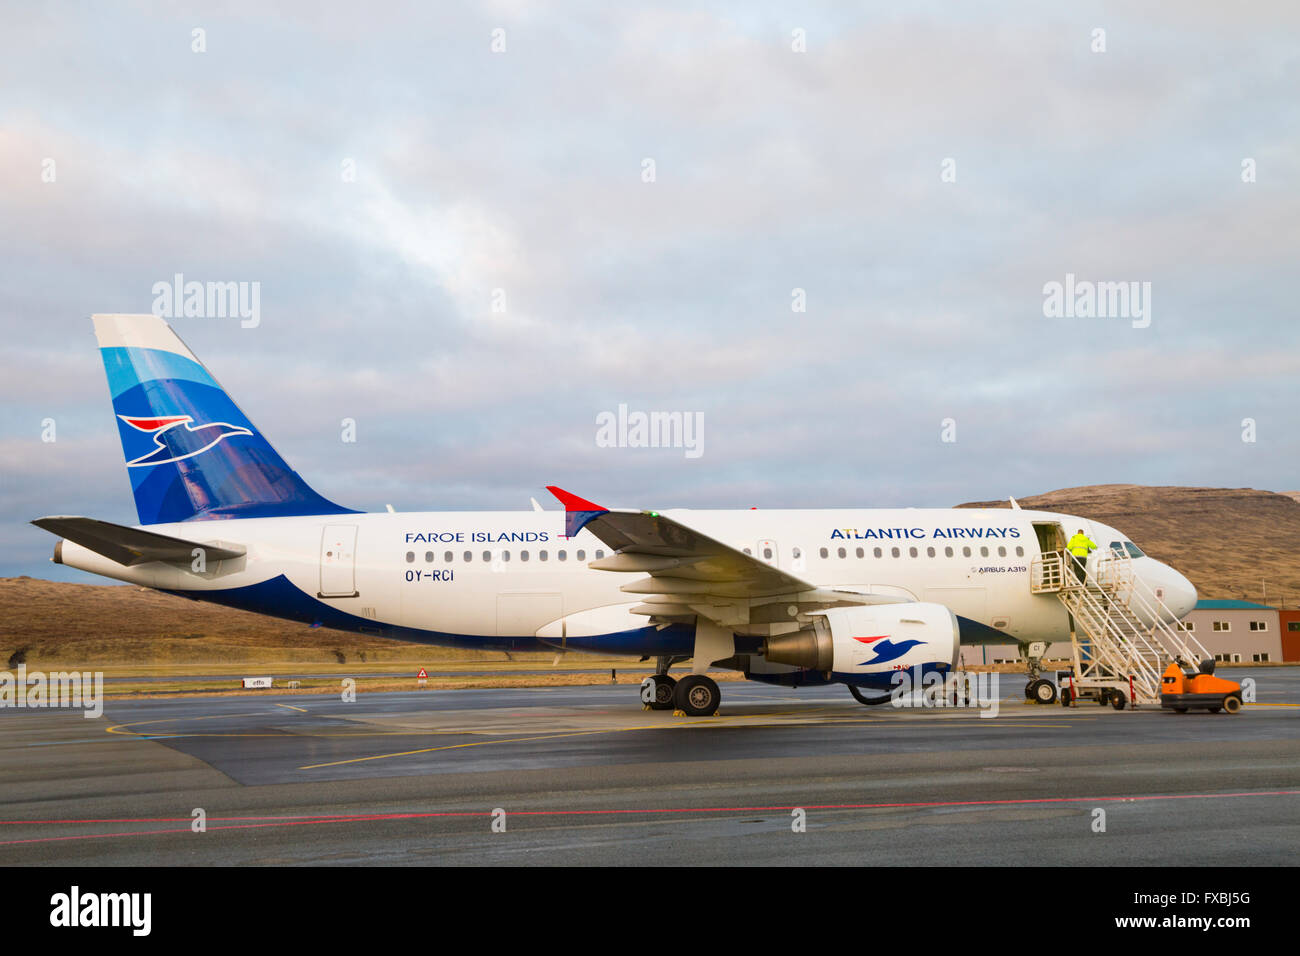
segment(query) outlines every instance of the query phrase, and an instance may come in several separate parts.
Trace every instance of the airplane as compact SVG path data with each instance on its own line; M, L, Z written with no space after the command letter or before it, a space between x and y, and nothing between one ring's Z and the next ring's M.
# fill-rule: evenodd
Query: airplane
M645 705L700 717L715 714L722 696L709 668L737 671L751 680L792 687L842 683L864 705L886 701L898 670L945 674L955 670L962 645L1069 641L1070 615L1052 595L1030 593L1030 563L1037 554L1062 550L1069 535L1080 529L1106 548L1131 554L1134 573L1165 600L1159 614L1170 624L1195 607L1197 591L1177 570L1144 554L1125 534L1096 520L1044 511L995 509L646 510L604 507L556 486L547 486L564 509L530 511L365 513L329 502L295 473L162 317L106 313L92 316L140 523L131 527L81 516L49 516L31 522L59 536L53 562L153 589L299 622L429 644L503 651L572 651L655 659L655 673L642 684ZM675 680L669 669L689 660L690 672Z

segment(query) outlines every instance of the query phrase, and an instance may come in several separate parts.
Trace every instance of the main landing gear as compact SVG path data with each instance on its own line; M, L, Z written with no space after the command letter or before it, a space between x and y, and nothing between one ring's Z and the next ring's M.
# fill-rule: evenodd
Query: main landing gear
M641 685L641 699L647 709L680 711L688 716L711 716L716 713L720 703L720 689L714 680L703 674L691 674L676 680L667 674L668 667L682 659L660 658L657 663L657 673L645 679Z

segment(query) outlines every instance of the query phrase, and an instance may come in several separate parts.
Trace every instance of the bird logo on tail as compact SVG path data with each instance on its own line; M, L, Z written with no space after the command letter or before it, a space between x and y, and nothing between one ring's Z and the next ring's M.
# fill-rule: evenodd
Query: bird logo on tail
M156 447L147 454L127 462L127 467L138 467L176 462L193 457L213 447L228 437L254 434L250 429L222 422L195 425L192 416L186 415L141 417L118 415L121 420L138 431L150 434Z

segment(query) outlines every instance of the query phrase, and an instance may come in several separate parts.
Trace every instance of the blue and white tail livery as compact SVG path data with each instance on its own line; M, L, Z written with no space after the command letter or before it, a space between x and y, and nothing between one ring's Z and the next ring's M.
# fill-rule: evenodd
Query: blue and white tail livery
M1164 616L1181 617L1195 604L1195 590L1180 573L1142 554L1119 530L1070 515L1015 509L648 510L608 508L552 486L562 511L359 513L333 504L306 485L162 318L136 315L96 315L94 321L140 523L132 528L81 516L51 516L33 522L59 536L54 560L100 575L292 620L420 642L492 649L577 650L657 659L647 704L700 714L716 711L719 688L704 672L714 666L783 686L844 682L862 700L862 689L888 691L897 670L949 671L962 643L1019 643L1069 640L1069 614L1051 595L1030 593L1030 563L1080 529L1103 547L1133 555L1135 573L1165 597ZM674 683L667 670L689 659L692 672Z
M93 320L140 522L144 525L202 519L351 513L316 494L288 465L164 320L152 315L95 315Z

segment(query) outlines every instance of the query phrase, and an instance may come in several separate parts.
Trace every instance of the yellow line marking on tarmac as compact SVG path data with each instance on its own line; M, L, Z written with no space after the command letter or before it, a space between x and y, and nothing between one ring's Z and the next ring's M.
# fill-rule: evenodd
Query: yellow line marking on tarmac
M295 707L296 706L280 703L276 703L275 706L282 707L293 710L303 713L309 713L305 708Z
M707 725L705 721L718 722L728 718L697 718L689 723L659 724L620 728L608 728L524 737L486 740L401 752L372 755L298 767L299 770L317 769L369 761L490 745L564 738L568 737L668 729L688 729ZM1015 722L1015 728L1028 727L1050 729L1067 729L1069 724L1034 724ZM884 719L871 717L839 721L843 723L879 723ZM957 726L955 721L934 722L936 726ZM905 720L923 720L927 718L901 718Z

